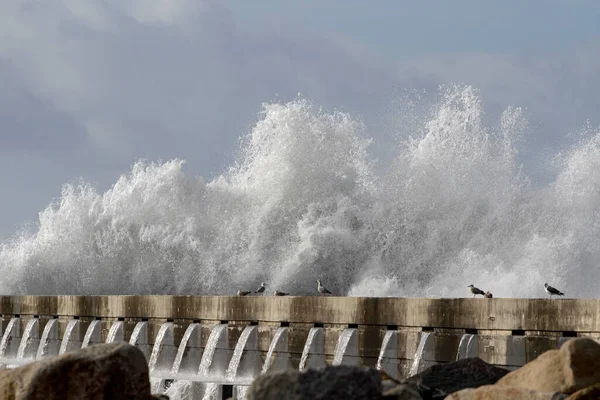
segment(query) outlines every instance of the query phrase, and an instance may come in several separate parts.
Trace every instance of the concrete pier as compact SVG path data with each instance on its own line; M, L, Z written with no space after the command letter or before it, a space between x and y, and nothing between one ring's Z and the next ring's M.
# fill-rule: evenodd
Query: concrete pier
M550 299L429 299L337 297L329 296L295 297L256 296L242 297L200 296L0 296L1 335L8 329L24 332L31 318L39 318L39 328L42 332L48 323L58 319L58 338L64 339L65 334L73 335L73 325L77 324L79 336L68 339L70 343L81 342L90 324L99 325L99 337L93 341L106 342L111 328L119 327L119 340L129 341L136 325L146 321L147 338L142 345L152 349L162 325L172 323L173 340L171 353L176 354L185 332L191 324L198 324L199 354L206 344L212 328L219 324L227 324L228 351L233 352L244 329L251 325L256 325L257 351L263 363L278 328L286 327L286 343L277 345L287 350L291 367L299 368L300 360L311 328L322 328L323 355L327 364L332 364L340 336L344 330L355 329L360 364L372 367L382 363L399 368L397 376L406 377L415 359L421 337L428 332L433 341L432 362L442 363L456 361L461 339L465 334L477 335L475 354L489 363L515 368L533 359L546 350L556 348L561 338L577 336L600 338L600 300ZM385 357L398 357L393 360L381 359L381 347L389 330L396 333L387 335L386 346L395 350L385 353ZM390 336L398 343L389 345ZM170 346L171 340L161 345ZM14 318L18 318L18 330Z

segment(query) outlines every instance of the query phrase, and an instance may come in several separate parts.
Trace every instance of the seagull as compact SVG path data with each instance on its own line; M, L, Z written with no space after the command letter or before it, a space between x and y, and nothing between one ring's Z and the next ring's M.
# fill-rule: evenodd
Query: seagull
M275 290L273 294L275 296L285 296L289 295L289 293L283 292L276 290Z
M472 284L468 286L470 289L470 290L474 297L477 295L485 295L485 292L484 292L480 289L476 287Z
M328 289L321 285L321 281L319 280L317 280L316 283L318 284L317 287L318 292L322 294L328 294L332 295L333 293L328 290Z
M244 291L238 290L237 292L237 296L246 296L250 294L252 292L248 291Z
M487 290L483 296L486 298L493 298L493 296L491 292L488 291Z
M260 287L259 288L255 293L263 293L265 291L266 287L266 283L262 282Z
M557 289L545 283L544 286L545 290L550 296L550 298L554 295L564 296L564 293L561 292Z

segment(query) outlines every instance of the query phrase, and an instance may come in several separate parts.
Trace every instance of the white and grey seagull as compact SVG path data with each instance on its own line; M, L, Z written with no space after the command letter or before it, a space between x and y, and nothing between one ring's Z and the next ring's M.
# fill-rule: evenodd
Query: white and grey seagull
M322 294L328 294L332 295L333 293L331 292L326 288L322 285L320 280L318 280L316 281L317 285L317 291Z
M470 290L474 297L477 295L485 295L485 292L471 284L471 285L467 286L471 289Z
M265 291L266 287L266 283L264 282L262 282L261 285L255 293L263 293Z
M290 293L283 292L276 290L275 290L273 295L276 296L288 296L289 294Z
M561 292L557 289L545 283L544 286L546 292L552 297L552 295L555 295L564 296L564 293Z

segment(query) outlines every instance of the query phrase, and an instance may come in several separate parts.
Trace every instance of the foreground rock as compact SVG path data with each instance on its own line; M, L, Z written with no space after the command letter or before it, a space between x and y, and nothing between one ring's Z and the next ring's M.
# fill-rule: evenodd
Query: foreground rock
M417 386L412 384L401 384L397 386L384 392L382 399L385 400L423 400L420 394L419 390Z
M422 372L408 379L406 382L416 384L419 388L420 394L423 399L443 399L449 394L467 388L476 388L485 385L490 385L495 383L510 372L505 369L496 367L487 363L479 358L468 358L451 363L434 365L426 369Z
M534 360L519 369L508 374L498 381L498 385L535 390L539 392L560 392L570 394L600 382L600 344L589 338L575 338L564 343L559 350L551 350L542 354Z
M255 380L250 387L247 396L247 400L273 400L277 399L296 400L316 400L325 399L329 400L380 399L382 394L381 385L381 379L379 373L375 369L345 366L333 366L318 370L309 370L305 372L301 372L294 370L289 370L262 375Z
M595 385L582 389L570 395L566 400L595 400L600 399L600 383Z
M547 393L537 392L533 390L493 385L487 385L474 389L465 389L452 394L445 399L450 400L562 400L568 396L560 393Z
M126 343L117 343L93 345L83 349L28 364L18 368L0 371L0 398L15 400L73 400L77 399L98 400L110 399L119 400L147 400L161 397L153 397L151 393L147 361L140 350Z

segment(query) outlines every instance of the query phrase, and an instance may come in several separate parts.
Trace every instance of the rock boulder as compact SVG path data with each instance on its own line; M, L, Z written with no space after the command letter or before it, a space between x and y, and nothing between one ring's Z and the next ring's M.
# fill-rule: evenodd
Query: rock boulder
M556 393L545 393L521 388L517 388L493 385L487 385L474 389L465 389L452 394L445 399L450 400L561 400L565 399L567 395Z
M595 385L582 389L570 395L566 400L596 400L600 399L600 383Z
M278 399L301 400L325 400L380 399L382 394L381 379L378 371L373 369L348 366L331 366L323 369L313 369L303 372L288 370L262 375L255 380L250 387L247 394L247 400L273 400Z
M388 390L383 393L382 400L424 400L421 396L417 386L412 384L400 384L395 387Z
M574 338L564 343L559 350L551 350L544 353L532 361L517 370L511 372L498 381L498 385L535 390L541 392L560 392L569 394L600 382L600 344L589 338Z
M108 399L121 400L129 399L136 400L149 400L155 398L151 394L148 367L144 354L137 348L126 343L117 343L92 345L83 349L35 362L13 369L0 371L0 398L14 400L73 400L77 399L100 400Z
M444 364L437 364L430 367L418 374L409 378L407 382L416 384L420 389L420 393L423 399L443 399L449 394L467 388L476 388L480 386L493 384L510 372L505 369L496 367L487 363L479 358L476 357L463 359L452 363Z

